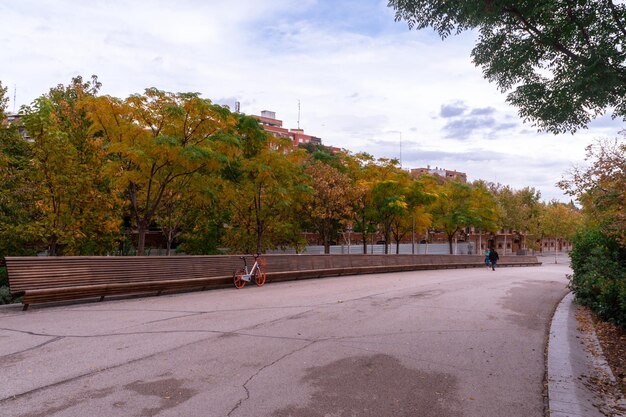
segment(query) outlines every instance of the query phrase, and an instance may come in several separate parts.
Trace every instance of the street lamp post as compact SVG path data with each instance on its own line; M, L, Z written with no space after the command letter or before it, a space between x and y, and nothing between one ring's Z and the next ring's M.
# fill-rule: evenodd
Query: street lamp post
M416 254L415 253L415 215L416 214L412 213L412 255Z

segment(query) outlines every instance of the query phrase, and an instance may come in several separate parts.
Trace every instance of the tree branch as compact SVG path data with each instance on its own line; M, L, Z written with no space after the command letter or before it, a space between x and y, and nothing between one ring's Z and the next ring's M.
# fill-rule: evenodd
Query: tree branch
M542 44L549 46L562 53L573 60L579 62L583 61L582 57L576 54L555 39L546 42L547 36L542 33L540 29L535 26L528 21L517 8L509 6L505 6L502 10L515 18L522 23L523 26L527 33L528 33Z
M585 27L576 16L571 0L568 0L568 16L570 20L574 23L582 35L585 40L585 42L589 47L593 47L590 40L589 34Z
M621 31L623 36L626 37L626 29L624 25L622 23L619 18L618 12L612 0L606 0L606 2L611 10L611 13L614 21L620 31Z

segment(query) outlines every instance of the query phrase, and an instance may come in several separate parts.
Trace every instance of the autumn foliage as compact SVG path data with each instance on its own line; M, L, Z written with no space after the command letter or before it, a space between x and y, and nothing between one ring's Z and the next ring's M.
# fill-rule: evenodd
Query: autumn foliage
M58 85L21 110L21 125L3 123L0 129L0 236L0 256L46 252L51 255L101 255L148 254L147 233L163 233L169 254L173 247L192 255L225 251L255 253L277 248L301 248L306 244L303 231L318 236L328 253L330 244L346 238L346 230L358 234L364 250L376 239L385 241L385 254L399 250L399 243L418 235L420 240L435 230L446 233L450 242L457 233L470 227L488 235L505 226L540 237L550 234L564 236L571 231L557 227L548 228L549 218L538 192L530 189L518 190L483 182L461 183L428 176L415 179L394 160L345 151L333 152L322 146L307 146L294 151L290 141L269 136L254 119L214 103L196 93L173 93L151 88L123 99L99 94L101 84L95 76L88 81L78 76L68 85ZM0 87L1 117L5 120L6 89ZM564 217L562 211L552 216Z

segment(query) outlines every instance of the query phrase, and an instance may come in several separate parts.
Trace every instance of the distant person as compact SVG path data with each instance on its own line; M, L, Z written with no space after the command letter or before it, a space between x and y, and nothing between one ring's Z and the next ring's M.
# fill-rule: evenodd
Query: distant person
M485 259L484 261L487 268L491 267L490 266L490 258L489 260L490 252L488 248L485 253Z
M496 266L498 259L499 261L499 256L495 248L494 248L490 250L488 258L491 265L493 271L495 271Z

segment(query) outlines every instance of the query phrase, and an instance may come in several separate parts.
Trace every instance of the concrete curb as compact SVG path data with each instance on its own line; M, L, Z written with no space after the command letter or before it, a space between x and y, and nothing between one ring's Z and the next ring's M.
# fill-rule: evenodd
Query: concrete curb
M596 417L625 415L619 410L624 404L624 399L617 399L600 386L614 386L615 379L603 355L602 350L594 331L583 331L576 318L578 307L573 303L574 295L570 292L565 296L556 309L551 325L548 346L547 370L548 374L548 391L549 417Z

